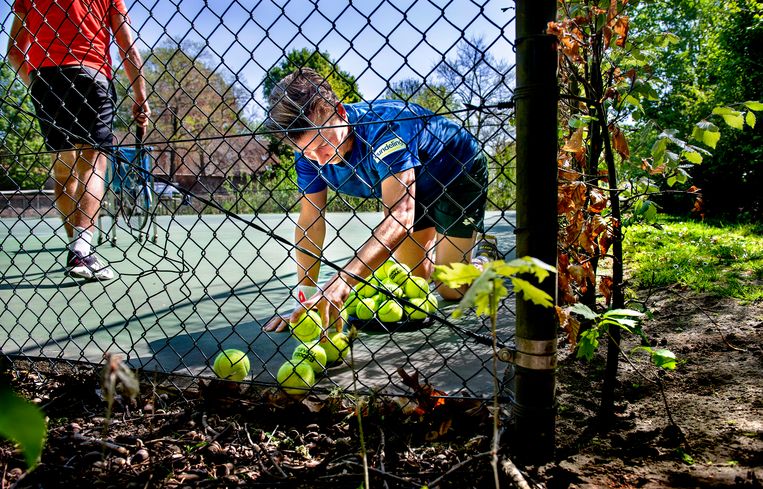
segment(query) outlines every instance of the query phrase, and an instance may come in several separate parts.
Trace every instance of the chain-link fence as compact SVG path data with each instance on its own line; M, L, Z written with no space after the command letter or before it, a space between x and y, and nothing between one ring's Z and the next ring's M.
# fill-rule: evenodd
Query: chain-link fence
M317 284L334 306L339 308L349 292L366 284L366 310L345 312L345 330L353 333L351 353L316 377L314 390L354 389L400 395L408 392L396 371L416 372L447 394L482 397L493 391L490 324L471 314L451 320L457 292L431 282L415 303L409 276L429 278L435 264L514 256L515 175L513 10L508 3L480 1L423 1L318 2L305 0L244 2L122 1L67 2L67 12L54 0L1 0L4 14L0 45L10 40L8 57L0 63L0 207L0 295L0 350L5 358L100 363L105 352L121 353L134 368L180 376L211 376L214 357L227 348L246 351L251 365L247 381L274 386L279 369L302 341L272 318L295 310L295 293ZM499 345L513 341L513 296L499 307ZM402 279L378 271L391 256L404 266ZM139 134L137 122L151 109L146 133ZM327 307L332 319L340 310Z

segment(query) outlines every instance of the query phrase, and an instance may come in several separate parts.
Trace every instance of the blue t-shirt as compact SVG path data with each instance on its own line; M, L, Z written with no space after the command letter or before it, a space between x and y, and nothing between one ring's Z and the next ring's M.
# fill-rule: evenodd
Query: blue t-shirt
M345 104L349 122L353 129L354 141L351 151L342 162L322 166L297 152L295 158L298 188L305 194L322 191L328 186L337 192L353 196L371 198L381 198L381 182L389 176L411 168L416 168L416 200L424 204L435 201L442 193L444 188L462 173L469 170L480 149L476 139L465 129L455 122L442 116L435 116L432 112L417 105L396 100L381 100L371 103Z

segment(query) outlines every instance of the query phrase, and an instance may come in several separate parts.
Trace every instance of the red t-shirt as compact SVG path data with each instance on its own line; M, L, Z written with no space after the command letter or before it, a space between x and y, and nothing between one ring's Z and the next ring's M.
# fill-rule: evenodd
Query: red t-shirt
M31 69L56 66L77 65L85 65L99 71L111 79L112 73L109 49L111 38L111 15L117 13L127 14L124 0L14 0L14 11L25 18L25 25L30 34L30 46L27 54Z

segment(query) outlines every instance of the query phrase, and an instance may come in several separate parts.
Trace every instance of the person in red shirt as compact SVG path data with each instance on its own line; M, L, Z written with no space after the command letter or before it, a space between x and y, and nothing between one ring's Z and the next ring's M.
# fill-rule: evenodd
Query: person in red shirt
M136 124L145 128L150 114L142 68L142 60L134 41L124 0L14 0L13 9L15 14L8 45L7 58L20 77L29 87L39 122L48 150L52 151L52 158L56 203L70 241L67 263L67 274L77 278L107 280L114 278L114 271L97 257L92 248L92 239L105 188L105 173L108 159L102 148L113 144L112 126L116 102L109 48L112 38L116 41L132 91L132 114Z

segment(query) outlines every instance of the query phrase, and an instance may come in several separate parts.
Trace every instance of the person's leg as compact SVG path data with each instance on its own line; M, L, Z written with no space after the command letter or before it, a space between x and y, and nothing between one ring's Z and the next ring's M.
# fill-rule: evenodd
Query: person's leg
M74 172L76 157L76 151L65 151L52 154L51 158L55 185L54 189L55 205L61 216L70 243L74 235L72 221L77 208L76 194L78 190L79 182Z
M80 183L77 190L77 211L73 220L74 226L85 229L93 234L105 191L107 158L102 152L88 147L84 147L77 150L78 157L76 161L76 172L77 178Z
M434 246L437 235L434 227L415 231L402 242L395 250L393 256L397 261L410 267L412 275L423 277L429 279L433 270L433 262Z
M475 240L475 235L467 238L459 237L451 237L438 233L435 255L435 265L447 265L453 263L471 263L472 253ZM460 300L468 287L466 286L456 289L448 287L441 283L436 283L436 290L439 292L443 299L451 301Z
M70 219L74 231L74 235L70 247L72 253L69 274L77 277L89 279L108 280L114 278L114 272L93 253L92 242L96 227L97 219L105 191L105 172L108 161L106 155L90 147L79 147L73 152L76 156L74 160L74 177L78 183L74 198L76 202L76 209Z

